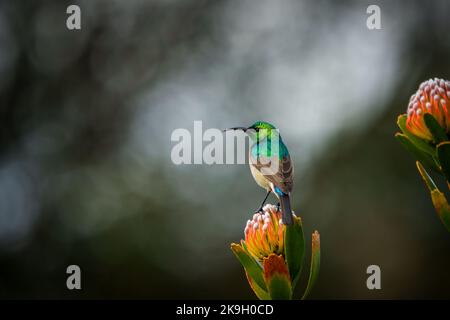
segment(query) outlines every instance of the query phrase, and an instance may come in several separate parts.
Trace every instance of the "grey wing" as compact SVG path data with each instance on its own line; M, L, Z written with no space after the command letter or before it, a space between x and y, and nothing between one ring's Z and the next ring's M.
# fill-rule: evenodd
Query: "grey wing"
M270 158L264 156L260 156L256 159L252 154L250 156L251 165L259 171L271 182L276 186L280 188L284 193L288 194L292 191L293 185L293 176L294 170L292 162L289 155L277 160L278 163L273 165Z

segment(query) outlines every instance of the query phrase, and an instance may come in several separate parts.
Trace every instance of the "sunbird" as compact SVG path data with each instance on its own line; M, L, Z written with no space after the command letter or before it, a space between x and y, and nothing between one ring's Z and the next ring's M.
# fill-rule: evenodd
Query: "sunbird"
M277 128L268 122L258 121L249 127L235 127L223 130L241 130L247 133L250 137L252 141L249 154L249 164L252 175L257 184L267 191L265 198L256 212L262 212L262 209L270 193L273 192L280 201L278 206L281 205L282 217L282 222L287 225L293 223L290 200L290 196L293 186L293 166L289 152L281 137Z

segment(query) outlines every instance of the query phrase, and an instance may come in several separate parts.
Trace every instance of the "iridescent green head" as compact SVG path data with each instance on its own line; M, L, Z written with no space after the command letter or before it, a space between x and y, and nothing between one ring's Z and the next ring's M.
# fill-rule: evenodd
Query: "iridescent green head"
M225 131L232 130L241 130L245 132L250 136L252 140L260 141L266 138L267 137L274 137L276 134L278 137L278 129L273 125L267 122L263 121L257 121L252 125L248 127L234 127L227 129L223 130Z
M276 127L273 125L267 122L263 121L258 121L254 123L254 124L247 128L247 131L253 139L254 138L259 141L264 139L267 137L273 137L275 134L278 135L278 131ZM252 130L254 134L251 134Z

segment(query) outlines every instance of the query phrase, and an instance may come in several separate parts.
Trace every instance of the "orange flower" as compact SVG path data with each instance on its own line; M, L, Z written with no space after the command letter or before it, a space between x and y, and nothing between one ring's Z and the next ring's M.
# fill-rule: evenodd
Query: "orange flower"
M285 227L282 223L281 218L281 212L274 206L270 205L266 205L262 213L255 213L252 220L248 220L244 232L245 236L245 240L241 240L241 244L245 245L251 255L261 262L272 253L279 255L284 254L284 235L283 231Z
M407 111L406 127L410 132L418 137L429 141L433 140L433 136L427 127L424 121L424 114L429 113L433 116L444 130L448 133L450 129L450 82L442 79L435 78L422 83L416 93L411 96Z
M293 224L284 226L281 219L281 213L276 206L268 204L263 208L263 213L257 213L247 222L244 232L246 240L241 240L240 244L232 243L230 248L244 268L249 284L258 298L263 300L270 299L290 299L300 276L305 252L305 245L301 219L293 214ZM315 232L313 239L312 255L310 277L303 298L307 296L316 280L320 264L320 254L319 235Z
M444 176L450 189L450 82L442 79L434 78L422 83L416 93L411 96L407 111L407 113L399 116L397 122L401 131L395 134L396 139L415 157L418 170L430 191L433 204L441 220L450 232L450 206L444 194L440 191L427 171L429 169Z

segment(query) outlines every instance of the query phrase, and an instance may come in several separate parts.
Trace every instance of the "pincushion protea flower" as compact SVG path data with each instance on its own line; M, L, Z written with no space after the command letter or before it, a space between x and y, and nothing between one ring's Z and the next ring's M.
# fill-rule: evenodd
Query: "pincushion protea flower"
M283 225L281 213L276 206L266 205L261 213L257 213L247 222L244 232L244 239L238 244L232 243L231 249L244 267L249 284L259 299L291 299L293 291L300 275L304 258L305 247L301 219L293 215L294 223L287 226ZM317 231L313 235L313 250L312 254L310 278L303 299L307 296L317 277L320 264L320 237Z
M261 262L272 253L278 254L279 255L283 253L284 245L284 238L282 221L280 212L274 210L269 205L263 213L255 213L252 220L248 220L244 231L245 239L240 242L244 242L250 254Z
M417 161L416 165L431 194L432 198L433 204L441 220L450 232L450 207L444 195L436 186L432 180L425 167L432 170L445 177L445 178L450 189L450 143L448 134L450 133L450 82L442 79L434 78L423 82L419 87L416 93L411 96L407 109L407 113L399 116L397 124L403 133L396 133L396 137L403 146L414 155Z
M418 137L429 141L433 140L433 135L428 128L424 120L424 115L428 113L432 115L447 134L450 130L450 82L442 79L435 78L422 82L417 92L412 95L407 110L407 114L406 127L410 132Z

